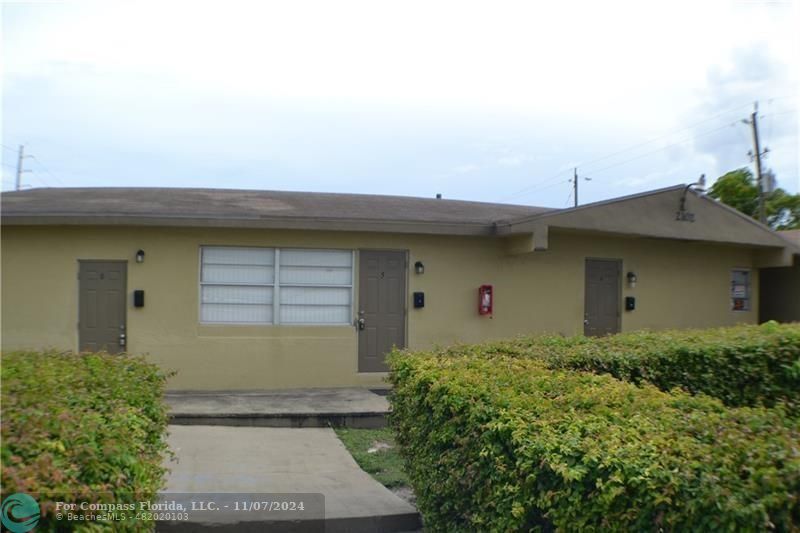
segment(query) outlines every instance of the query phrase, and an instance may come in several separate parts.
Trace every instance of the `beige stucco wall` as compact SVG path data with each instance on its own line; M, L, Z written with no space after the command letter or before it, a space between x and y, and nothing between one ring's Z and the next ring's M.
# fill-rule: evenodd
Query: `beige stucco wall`
M145 354L163 367L179 371L169 384L173 389L247 389L300 387L381 386L383 375L357 373L357 335L354 327L246 326L214 326L198 324L198 266L200 245L407 249L411 265L419 259L425 263L425 275L409 274L408 344L412 349L461 341L470 342L535 332L582 333L585 257L623 259L623 274L633 269L640 278L636 289L623 288L623 295L637 296L637 310L622 313L622 329L702 327L757 321L757 278L750 312L731 312L729 298L730 268L753 266L753 252L746 248L663 240L624 238L551 231L549 251L511 256L503 239L484 237L455 237L297 231L177 228L71 227L6 227L2 229L2 350L51 347L77 350L78 259L128 260L128 351ZM495 312L492 318L477 315L477 287L485 282L495 286ZM135 289L146 290L146 307L133 309L130 294ZM410 307L412 291L426 292L426 307L418 311ZM134 263L136 250L146 250L146 262Z

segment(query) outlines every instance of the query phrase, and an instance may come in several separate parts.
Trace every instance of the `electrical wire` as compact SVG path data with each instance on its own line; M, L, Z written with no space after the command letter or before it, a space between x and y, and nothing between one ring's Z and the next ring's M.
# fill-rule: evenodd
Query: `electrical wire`
M724 129L731 127L730 123L725 125L702 133L697 135L694 135L682 140L645 153L607 166L602 168L589 171L590 174L594 175L609 169L617 167L653 154L685 143L711 134Z
M52 178L55 182L63 187L65 186L63 182L48 169L35 155L31 155L30 158L38 163L43 170Z
M638 148L645 146L672 136L676 134L693 128L699 125L704 124L732 112L751 105L751 104L740 105L718 113L706 119L694 123L688 126L672 131L671 132L649 140L592 160L582 162L576 166L583 168L589 165Z
M564 169L557 173L546 179L539 181L516 192L510 195L504 197L499 200L501 201L520 196L521 195L526 195L539 189L542 185L551 181L557 178L570 170L571 169Z
M691 129L719 118L723 116L751 105L750 103L735 106L722 111L702 120L652 139L631 146L594 159L582 162L577 165L572 165L584 169L590 165L610 158L642 147ZM562 175L570 170L569 168L561 171L544 180L539 181L512 194L500 198L500 202L523 195L527 195L533 192L541 190L540 186L546 184ZM604 169L592 171L592 173L599 172L640 158L686 142L692 138L671 144L653 151L647 153L603 168ZM736 124L736 122L722 127L693 137L695 138L703 136ZM791 96L774 97L770 100L776 100L790 98Z
M573 195L573 191L571 189L564 204L565 207L569 207L570 201L571 200Z

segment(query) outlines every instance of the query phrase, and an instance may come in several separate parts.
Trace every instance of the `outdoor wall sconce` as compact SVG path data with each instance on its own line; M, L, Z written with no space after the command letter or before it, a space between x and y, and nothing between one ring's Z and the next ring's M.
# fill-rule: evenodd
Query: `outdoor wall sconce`
M627 274L627 278L628 284L631 289L635 288L636 284L638 280L637 275L633 272L628 272Z
M145 252L141 249L136 252L136 262L139 263L143 263L144 261L145 256Z
M416 274L424 274L425 269L424 265L421 261L417 261L414 265L415 270Z

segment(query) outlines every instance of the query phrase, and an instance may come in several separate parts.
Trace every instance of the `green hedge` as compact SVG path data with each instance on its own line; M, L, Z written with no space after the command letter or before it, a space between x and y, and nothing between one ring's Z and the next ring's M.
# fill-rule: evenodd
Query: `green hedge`
M630 333L599 338L574 337L568 338L551 336L520 338L479 347L484 352L542 359L551 367L605 373L632 383L648 382L665 391L680 387L692 393L704 393L719 399L729 406L748 406L786 404L794 412L800 411L800 324L779 324L772 322L759 326L751 325L712 329ZM465 347L455 347L450 352L462 351Z
M161 462L168 450L165 440L167 413L162 394L166 376L153 365L138 357L121 355L44 352L16 352L2 354L2 487L5 495L17 492L28 493L39 501L44 519L37 530L56 528L52 520L55 501L78 502L131 503L153 498L164 483L165 470ZM115 523L115 529L153 527L149 524Z
M762 530L795 531L800 525L800 423L777 408L729 408L707 395L693 396L677 390L667 394L648 384L639 387L605 375L546 368L542 360L486 354L484 348L471 346L458 351L459 357L426 353L394 353L390 358L393 386L391 424L395 428L426 528L432 531L523 531L527 530L602 531Z

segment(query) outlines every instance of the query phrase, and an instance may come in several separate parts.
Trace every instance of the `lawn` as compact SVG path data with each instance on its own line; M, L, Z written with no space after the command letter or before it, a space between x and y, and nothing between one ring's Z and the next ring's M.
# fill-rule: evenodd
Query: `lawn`
M389 428L375 429L361 429L335 428L337 435L362 469L388 488L393 489L410 485L403 469L403 462L392 432Z

